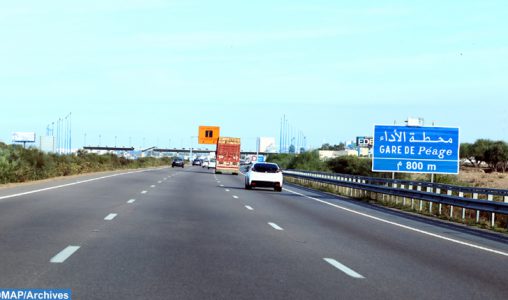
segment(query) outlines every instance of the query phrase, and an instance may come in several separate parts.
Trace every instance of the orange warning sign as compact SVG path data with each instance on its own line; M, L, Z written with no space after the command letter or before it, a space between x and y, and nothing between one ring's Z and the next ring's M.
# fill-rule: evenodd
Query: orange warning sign
M216 144L219 137L220 129L220 127L216 126L199 126L199 130L198 143L201 144Z

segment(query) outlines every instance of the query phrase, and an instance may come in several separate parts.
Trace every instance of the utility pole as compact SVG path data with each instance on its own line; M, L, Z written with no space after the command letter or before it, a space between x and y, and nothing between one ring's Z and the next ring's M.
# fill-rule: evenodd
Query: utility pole
M72 154L72 113L69 113L69 149Z

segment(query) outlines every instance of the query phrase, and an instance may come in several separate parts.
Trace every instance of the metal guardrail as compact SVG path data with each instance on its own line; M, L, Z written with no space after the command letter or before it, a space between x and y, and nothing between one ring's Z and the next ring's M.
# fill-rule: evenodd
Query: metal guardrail
M358 182L364 181L367 183L382 185L393 185L393 184L409 186L419 186L427 188L446 190L450 190L459 193L485 195L501 196L503 197L508 196L508 189L478 188L453 185L427 182L393 179L360 176L345 174L310 171L294 170L284 170L284 172L297 172L323 178L333 178L340 180Z
M476 188L412 181L396 180L377 178L328 173L293 170L283 170L285 176L349 188L359 190L404 198L415 199L429 202L461 207L461 208L500 214L508 215L508 190ZM493 201L494 195L504 197L504 202ZM479 194L486 194L488 200L477 199ZM473 194L473 199L464 197L465 192ZM422 191L420 187L426 187L428 191ZM442 190L447 190L447 194L440 194ZM492 224L494 224L494 215L492 215ZM453 191L458 192L458 195L453 195ZM417 190L413 190L412 187L417 187Z

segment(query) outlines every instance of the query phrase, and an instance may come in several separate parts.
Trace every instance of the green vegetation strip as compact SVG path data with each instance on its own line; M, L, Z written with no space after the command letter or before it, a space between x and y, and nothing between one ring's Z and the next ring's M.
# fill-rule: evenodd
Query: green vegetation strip
M143 158L131 160L111 154L101 155L87 153L80 150L76 154L62 155L42 152L34 148L25 149L19 145L7 145L0 142L0 184L24 182L63 176L75 175L93 172L154 167L166 165L170 164L171 160L167 158L158 159L154 158Z
M371 172L372 161L369 157L343 156L330 159L324 161L320 160L318 150L302 153L297 155L293 154L270 154L266 161L277 163L283 169L288 169L308 171L316 171L372 177L383 178L392 178L392 173ZM456 175L435 175L434 182L438 183L458 185L466 185L468 183L460 182ZM414 178L412 174L404 173L395 174L396 179L405 180L413 180L421 178ZM427 176L429 181L430 176Z

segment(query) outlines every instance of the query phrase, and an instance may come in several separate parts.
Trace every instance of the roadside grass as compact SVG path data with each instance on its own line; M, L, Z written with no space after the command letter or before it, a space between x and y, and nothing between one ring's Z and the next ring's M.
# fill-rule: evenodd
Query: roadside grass
M75 154L63 155L42 152L34 148L30 148L26 149L19 145L7 145L0 142L0 184L16 183L39 180L63 176L77 175L94 172L153 167L168 165L172 162L169 158L155 159L157 158L142 158L135 160L131 160L111 154L102 155L92 154L83 151L79 151Z

